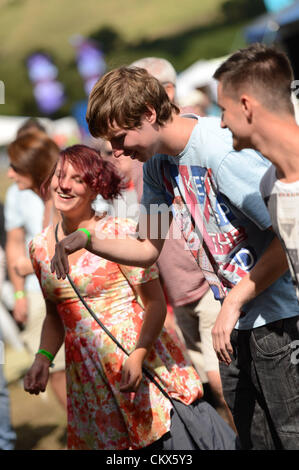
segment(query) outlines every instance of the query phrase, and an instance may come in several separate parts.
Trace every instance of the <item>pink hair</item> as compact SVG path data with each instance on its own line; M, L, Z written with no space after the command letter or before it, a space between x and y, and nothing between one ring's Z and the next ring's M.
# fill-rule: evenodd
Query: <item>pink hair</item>
M66 148L60 152L60 157L58 161L61 161L61 167L63 168L65 161L69 162L79 173L85 183L96 193L101 195L106 200L113 199L119 196L122 190L126 189L127 185L117 171L114 165L110 162L103 159L97 150L82 144L78 144ZM57 164L52 173L44 184L42 190L45 195L48 191L49 186L56 169Z

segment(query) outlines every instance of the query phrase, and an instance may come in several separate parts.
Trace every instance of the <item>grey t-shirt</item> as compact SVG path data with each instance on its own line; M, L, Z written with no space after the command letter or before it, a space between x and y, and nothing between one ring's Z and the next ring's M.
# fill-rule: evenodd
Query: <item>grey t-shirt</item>
M286 252L289 265L298 300L299 300L299 181L288 183L281 182L277 177L276 173L276 169L273 164L265 174L261 182L261 192L269 211L273 228L276 233L282 242Z
M183 233L189 248L210 285L216 299L222 300L230 289L250 271L274 237L274 233L269 229L271 222L269 214L260 193L260 181L270 163L258 153L252 150L237 152L233 150L231 133L225 129L221 129L219 118L195 118L199 120L193 130L186 146L178 156L156 155L144 164L144 188L142 202L148 212L152 205L164 205L172 206L173 214ZM299 314L299 308L289 273L287 273L254 299L243 307L244 314L237 323L236 328L247 329Z

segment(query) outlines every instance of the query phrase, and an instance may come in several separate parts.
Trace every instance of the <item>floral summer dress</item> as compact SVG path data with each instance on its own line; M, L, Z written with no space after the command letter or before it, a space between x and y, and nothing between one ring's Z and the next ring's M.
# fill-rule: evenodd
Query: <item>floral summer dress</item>
M30 255L45 298L55 303L65 329L65 343L68 407L68 449L91 449L110 450L137 449L149 445L164 435L170 428L170 411L172 407L168 399L164 397L154 384L144 377L137 393L124 393L119 390L121 378L122 366L127 356L121 351L90 315L76 295L67 280L58 279L50 270L50 255L48 249L49 234L53 240L53 227L47 227L42 233L34 238L30 244ZM70 257L70 275L81 294L99 318L129 353L133 351L141 329L144 313L141 302L137 299L132 287L158 278L158 272L155 266L147 269L123 266L106 260L85 250L80 250L76 259ZM175 342L164 329L144 364L173 398L189 404L202 396L202 386L196 372L187 362L179 342ZM131 233L136 229L131 221L111 218L102 223L101 233Z

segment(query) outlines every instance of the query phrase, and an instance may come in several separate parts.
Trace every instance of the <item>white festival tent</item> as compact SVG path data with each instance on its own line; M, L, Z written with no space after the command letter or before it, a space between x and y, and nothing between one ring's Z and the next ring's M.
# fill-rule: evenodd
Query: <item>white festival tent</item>
M47 133L61 146L71 145L73 143L77 143L80 139L80 131L77 123L75 119L71 117L66 117L56 120L51 120L47 118L37 118L40 123L45 127ZM0 147L5 146L15 139L17 131L22 124L24 124L28 117L4 116L0 116Z
M204 87L208 87L211 93L211 97L215 103L217 100L217 85L216 81L212 78L215 71L228 56L224 56L224 57L207 60L200 60L196 62L182 72L178 74L177 81L176 91L178 100L182 99L195 89Z

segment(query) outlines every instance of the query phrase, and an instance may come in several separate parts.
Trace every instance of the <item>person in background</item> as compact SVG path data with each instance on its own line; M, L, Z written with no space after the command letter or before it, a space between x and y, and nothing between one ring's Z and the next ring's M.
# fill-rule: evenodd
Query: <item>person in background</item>
M16 434L12 426L10 412L10 404L9 393L6 380L4 374L3 366L5 358L4 339L2 330L0 325L0 450L14 450L16 438ZM1 212L0 227L0 289L1 289L6 273L5 253L4 232L4 221ZM0 309L0 314L3 312Z
M7 191L4 210L5 218L5 228L7 237L6 244L6 252L8 275L14 289L15 303L13 313L14 318L23 328L21 337L28 351L33 355L38 351L39 337L45 313L45 306L43 297L28 254L28 243L43 227L45 215L45 204L41 196L41 186L57 161L59 153L59 148L46 134L39 131L34 131L30 128L28 132L22 131L19 136L8 147L8 153L10 164L7 175L15 182ZM58 354L56 367L51 374L51 384L56 396L61 404L66 408L65 369L64 351L62 349ZM52 212L51 207L51 199L46 202L48 213Z
M208 115L208 109L210 105L210 101L206 94L201 91L197 89L193 89L187 94L179 99L178 103L180 107L181 113L193 113L203 117Z
M180 329L192 360L199 374L203 376L208 382L212 395L213 404L221 416L235 429L231 413L224 399L217 355L214 351L211 332L220 309L220 303L214 299L213 293L202 272L199 268L182 235L174 221L170 227L169 237L165 240L163 248L157 262L167 294L168 299L173 309L177 324ZM176 71L170 62L162 58L148 57L134 62L131 66L143 68L160 81L172 102L176 103ZM132 178L140 203L143 191L143 164L136 160L132 160ZM124 162L129 160L124 157L120 157ZM185 112L196 111L190 109Z
M27 118L23 123L17 131L16 138L21 136L25 134L32 133L40 132L46 134L47 134L46 129L43 125L38 119L34 118Z
M5 254L6 238L4 219L4 205L0 202L0 238L1 254L0 258L1 272L0 295L0 328L2 331L3 340L5 344L11 346L14 350L23 351L24 347L23 343L20 337L20 330L11 313L12 302L11 301L11 286L9 280L7 279L6 258Z

